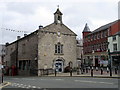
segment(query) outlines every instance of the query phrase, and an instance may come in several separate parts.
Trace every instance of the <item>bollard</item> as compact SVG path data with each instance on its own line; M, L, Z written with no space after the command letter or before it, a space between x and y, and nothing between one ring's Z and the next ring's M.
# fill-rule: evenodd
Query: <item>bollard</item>
M47 68L47 75L49 75L49 72Z
M103 73L103 68L101 68L101 76Z
M83 69L81 67L81 74L83 74Z
M85 73L85 69L83 67L83 73Z
M77 71L77 75L79 75L79 71L80 71L78 67Z
M93 77L93 66L91 69L91 77Z
M70 76L72 76L72 69L70 69Z
M115 74L117 74L117 68L115 68Z
M55 70L55 77L57 73L56 70L55 68Z
M88 68L86 66L86 73L88 73Z
M2 74L2 84L3 82L3 72Z

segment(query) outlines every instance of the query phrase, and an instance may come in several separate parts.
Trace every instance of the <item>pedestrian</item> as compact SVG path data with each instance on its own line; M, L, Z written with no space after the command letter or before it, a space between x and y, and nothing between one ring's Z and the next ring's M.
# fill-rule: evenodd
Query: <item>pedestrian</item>
M101 76L103 73L103 63L101 66Z

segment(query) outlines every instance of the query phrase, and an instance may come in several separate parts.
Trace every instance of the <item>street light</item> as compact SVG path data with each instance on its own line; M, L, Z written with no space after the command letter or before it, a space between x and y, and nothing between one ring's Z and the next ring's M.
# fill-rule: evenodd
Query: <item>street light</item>
M110 76L112 76L112 72L111 63L111 59L110 50L108 48L108 58L109 66L108 64L110 72Z

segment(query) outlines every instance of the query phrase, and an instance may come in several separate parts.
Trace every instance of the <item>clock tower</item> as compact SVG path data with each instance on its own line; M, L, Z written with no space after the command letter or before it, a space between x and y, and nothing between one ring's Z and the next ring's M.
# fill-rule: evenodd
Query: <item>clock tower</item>
M60 12L59 7L56 12L54 14L54 23L56 24L60 23L58 24L62 24L62 15L64 15Z

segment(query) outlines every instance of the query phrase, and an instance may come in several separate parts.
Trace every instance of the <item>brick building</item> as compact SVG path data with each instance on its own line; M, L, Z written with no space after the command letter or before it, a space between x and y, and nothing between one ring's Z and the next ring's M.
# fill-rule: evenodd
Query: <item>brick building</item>
M76 52L77 47L76 34L65 25L63 24L62 19L62 15L63 15L58 8L56 12L54 14L54 22L51 24L44 27L43 26L39 26L39 29L32 33L28 35L26 35L22 38L19 38L14 42L6 45L6 65L10 67L13 65L19 68L18 71L19 74L24 75L30 75L32 74L37 75L39 76L43 74L43 69L50 70L54 70L55 68L57 72L64 72L64 69L71 64L73 66L71 67L76 67L77 59L77 51Z
M105 67L108 63L108 43L109 45L108 41L108 37L115 34L120 31L119 26L120 28L120 20L115 20L117 21L112 22L100 27L93 31L90 31L90 30L87 24L86 24L84 29L82 33L83 33L83 48L84 58L86 62L86 64L90 65L93 64L93 66L99 66L103 64Z

